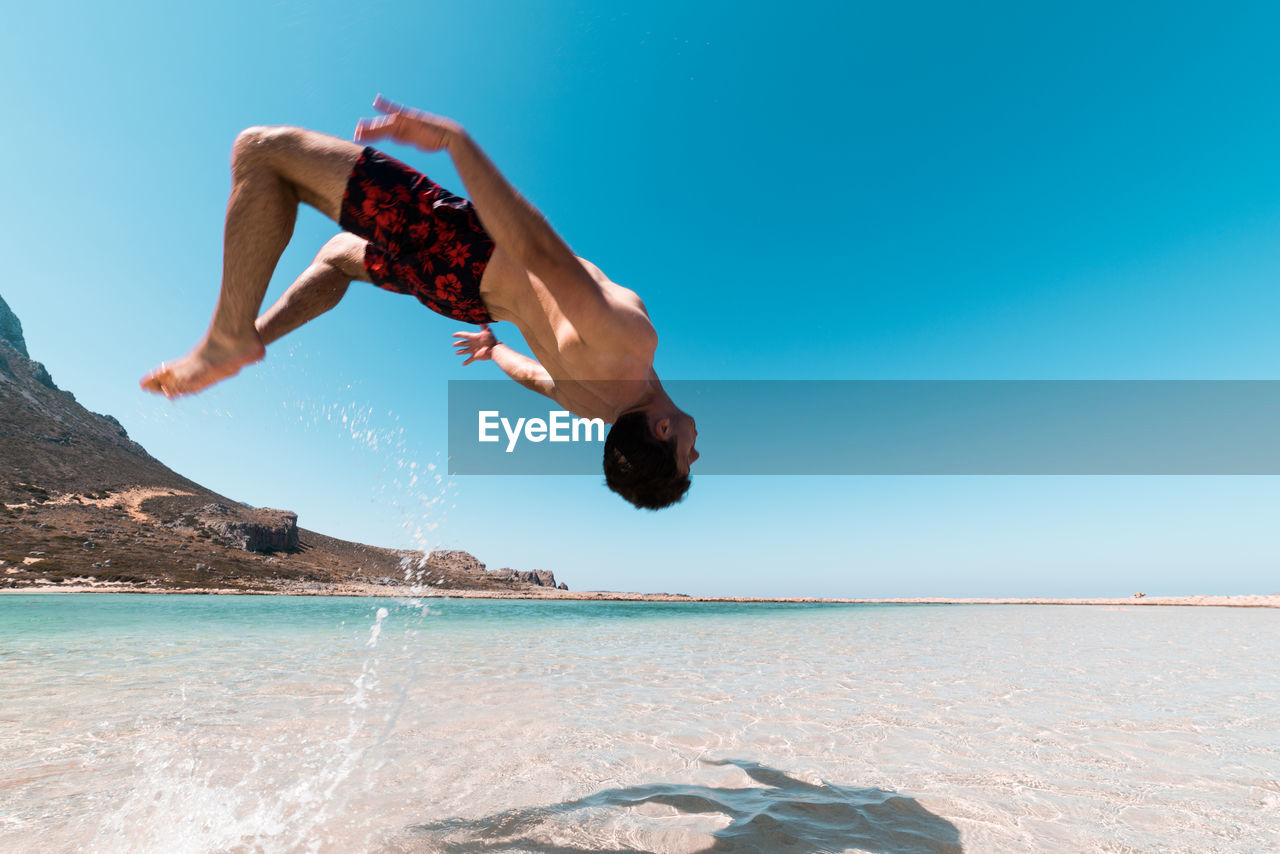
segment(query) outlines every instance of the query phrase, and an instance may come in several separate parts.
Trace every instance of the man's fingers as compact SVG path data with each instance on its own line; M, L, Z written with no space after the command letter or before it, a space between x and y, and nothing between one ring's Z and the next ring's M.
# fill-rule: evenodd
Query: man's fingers
M391 122L383 117L378 119L362 119L357 123L355 137L356 141L371 141L381 139L392 133Z
M356 139L379 139L390 136L402 142L410 129L403 114L395 113L387 115L358 121Z
M387 99L379 93L375 98L373 104L374 109L384 113L393 113L401 111L403 108L399 105Z

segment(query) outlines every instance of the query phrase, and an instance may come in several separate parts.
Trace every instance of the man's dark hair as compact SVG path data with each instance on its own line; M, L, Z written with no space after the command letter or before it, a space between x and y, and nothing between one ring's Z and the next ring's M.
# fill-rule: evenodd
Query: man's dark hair
M691 485L689 475L679 473L676 459L677 445L675 440L660 440L652 436L645 411L626 413L614 423L605 441L603 466L608 487L639 508L658 510L682 500Z

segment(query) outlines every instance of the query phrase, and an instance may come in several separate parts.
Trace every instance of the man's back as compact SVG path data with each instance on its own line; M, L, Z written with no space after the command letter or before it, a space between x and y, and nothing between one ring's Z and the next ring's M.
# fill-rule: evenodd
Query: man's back
M480 293L494 318L514 323L555 385L550 395L577 415L614 420L626 404L634 399L636 385L650 382L657 335L642 301L635 292L611 281L598 267L582 258L576 259L599 289L606 310L592 312L568 310L556 299L556 289L519 265L498 246L481 282Z

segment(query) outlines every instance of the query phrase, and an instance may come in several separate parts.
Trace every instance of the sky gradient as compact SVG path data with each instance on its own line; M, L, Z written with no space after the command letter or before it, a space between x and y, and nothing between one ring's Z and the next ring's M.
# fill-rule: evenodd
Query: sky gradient
M608 3L230 2L215 4L25 4L10 10L0 41L7 203L0 212L6 272L0 291L23 322L31 353L88 408L117 416L137 441L174 470L242 502L296 510L304 527L381 546L467 548L492 567L551 568L572 587L709 594L838 596L1223 594L1280 591L1277 477L697 477L685 503L656 515L634 510L589 476L435 478L444 471L446 380L499 377L491 363L461 367L449 341L461 326L401 297L356 282L339 308L273 346L264 362L196 397L172 403L137 390L138 377L159 362L185 353L204 331L217 294L231 140L250 124L294 124L349 137L376 93L459 120L579 253L642 296L659 331L658 374L671 379L1276 379L1280 349L1274 326L1280 306L1280 62L1273 47L1280 9L1267 4L876 4ZM305 208L266 299L277 298L337 227ZM453 190L462 190L446 156L387 148ZM742 430L770 418L770 400L741 415ZM498 337L525 351L514 327L496 325ZM718 439L703 432L698 449L710 460Z

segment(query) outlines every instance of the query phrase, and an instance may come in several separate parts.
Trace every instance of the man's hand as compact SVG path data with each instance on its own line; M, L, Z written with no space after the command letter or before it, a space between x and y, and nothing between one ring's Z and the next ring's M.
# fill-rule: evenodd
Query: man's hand
M453 337L460 340L455 341L456 354L461 355L469 356L463 363L464 366L476 360L490 360L493 356L493 350L499 343L487 324L484 324L481 332L454 332Z
M525 387L556 400L555 383L548 372L538 361L515 351L498 341L486 323L480 332L454 332L456 353L468 356L463 365L479 360L491 360L508 376Z
M453 120L398 105L378 95L374 100L373 107L384 115L375 118L358 120L354 140L367 144L389 137L398 142L413 145L430 153L446 148L453 139L463 134L462 126Z

